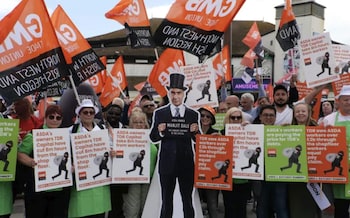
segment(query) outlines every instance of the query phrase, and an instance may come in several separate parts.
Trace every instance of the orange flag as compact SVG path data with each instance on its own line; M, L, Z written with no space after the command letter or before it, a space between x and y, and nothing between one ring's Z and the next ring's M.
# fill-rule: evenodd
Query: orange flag
M72 76L75 84L78 85L92 76L105 69L103 64L97 55L93 50L90 45L87 41L82 35L76 27L60 5L58 5L51 17L52 22L56 31L57 37L62 48L63 48L66 61L71 66Z
M177 0L172 5L166 17L162 22L154 34L155 42L160 46L184 50L199 57L203 55L209 55L215 46L216 46L224 32L230 24L246 0L226 1L199 1Z
M254 67L254 59L257 57L255 52L251 49L249 49L245 54L242 59L241 61L241 65L248 67L253 69Z
M115 97L119 97L120 93L127 87L126 73L125 75L123 56L119 56L115 62L111 71L108 75L100 97L99 97L101 105L105 107L110 103L112 102L112 101Z
M249 31L243 39L242 42L245 44L257 54L258 56L263 58L264 56L264 52L263 50L261 36L256 22L254 22Z
M51 84L59 80L67 75L67 67L63 53L56 37L55 31L51 23L45 4L42 0L22 0L16 8L0 21L1 30L0 43L0 82L1 94L4 99L8 103L41 90Z
M104 85L105 83L106 78L106 74L107 74L105 69L96 74L88 79L89 84L91 85L94 90L96 94L101 93ZM106 56L102 56L101 58L100 56L100 61L102 62L106 69L107 57Z
M225 81L230 81L232 80L231 67L231 60L229 52L229 48L227 44L226 46L224 46L221 52L217 54L215 58L213 60L213 67L216 73L216 85L217 89L221 86L222 78L224 75Z
M175 72L180 72L180 66L185 66L184 58L183 53L181 50L173 49L168 48L163 52L158 60L155 64L150 74L149 73L148 81L161 97L163 97L167 95L167 91L165 87L169 84L169 74Z
M301 36L292 8L291 0L286 0L284 9L282 12L282 14L279 26L277 33L276 38L280 45L283 51L287 51L289 49L293 48L298 45L297 44L298 38L299 40Z
M128 29L127 33L129 38L129 42L133 48L149 47L153 47L152 34L151 36L150 25L143 0L121 0L117 5L105 14L106 18L113 19L117 21Z

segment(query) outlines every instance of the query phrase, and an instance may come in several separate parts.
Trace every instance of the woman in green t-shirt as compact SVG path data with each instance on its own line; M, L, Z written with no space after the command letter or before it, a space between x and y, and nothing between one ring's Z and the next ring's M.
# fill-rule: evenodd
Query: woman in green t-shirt
M35 192L34 167L37 165L36 160L33 159L33 137L32 133L28 133L23 139L18 149L18 161L25 166L24 172L25 174L26 184L24 192L25 212L26 218L51 218L55 217L60 218L64 218L68 216L68 209L70 194L70 187L65 188L55 189L51 191ZM45 117L44 121L43 129L52 128L57 128L61 126L62 120L62 111L58 105L49 105L45 112Z

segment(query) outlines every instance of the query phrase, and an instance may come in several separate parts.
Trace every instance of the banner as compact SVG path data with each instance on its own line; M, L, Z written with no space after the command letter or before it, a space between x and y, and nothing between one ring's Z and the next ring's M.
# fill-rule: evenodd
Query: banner
M52 22L56 31L56 34L60 44L63 49L64 55L67 63L70 64L72 76L74 81L75 85L78 85L92 76L105 69L105 67L97 55L93 50L90 45L87 41L82 35L76 27L60 5L58 5L51 17Z
M17 149L19 129L19 119L0 119L0 182L5 181L14 181L15 179L16 168L17 158Z
M116 6L105 14L106 18L113 19L117 21L126 27L129 42L132 48L137 48L154 47L154 43L153 43L150 29L150 25L143 0L121 0Z
M139 184L142 183L150 183L150 160L151 154L149 136L149 130L141 129L113 129L114 140L113 144L113 148L116 152L116 156L113 162L112 183L122 184L124 183L128 184L135 183Z
M119 56L116 60L110 73L107 74L107 78L106 80L100 96L99 99L102 106L105 107L116 97L119 97L121 92L128 86L125 72L124 65L123 57Z
M158 93L161 97L163 97L167 95L167 91L165 87L169 85L169 74L172 73L177 72L181 72L180 68L181 66L185 66L185 63L183 53L181 50L167 48L164 51L153 67L153 68L148 77L148 81L151 85Z
M6 35L5 39L0 42L0 81L1 95L9 105L13 101L24 97L42 89L66 76L67 72L66 64L63 53L56 37L55 31L52 25L43 0L23 0L16 8L0 21L2 35Z
M197 163L195 166L195 187L200 188L208 189L225 190L232 190L232 167L234 167L234 162L232 162L232 156L233 136L204 135L196 134L196 157L195 163Z
M287 51L287 50L297 46L297 40L300 39L300 34L293 11L292 10L291 0L286 0L284 9L282 12L282 14L279 26L277 33L276 38L280 45L283 51Z
M74 164L75 168L75 177L76 187L78 191L110 184L112 179L111 175L111 171L110 148L108 132L107 129L96 131L70 134L71 138L73 157Z
M184 50L199 57L203 55L209 55L220 40L221 37L236 15L246 0L228 1L215 1L177 0L172 5L166 17L162 22L156 31L154 39L157 45L165 47L180 49Z
M57 129L33 129L33 157L37 164L34 169L35 187L35 191L38 192L53 189L64 187L72 186L73 183L72 172L70 141L69 132L68 128L61 128Z

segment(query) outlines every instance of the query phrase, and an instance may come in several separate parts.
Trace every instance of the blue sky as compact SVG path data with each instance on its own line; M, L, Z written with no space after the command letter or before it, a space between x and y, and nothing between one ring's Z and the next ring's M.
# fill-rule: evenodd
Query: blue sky
M86 38L111 32L123 28L119 23L113 20L105 18L104 14L118 3L120 0L44 0L50 13L60 4L83 35ZM333 1L327 0L316 0L316 2L326 7L325 16L326 16L325 25L325 31L330 32L332 39L336 41L350 45L350 35L348 32L347 27L350 23L350 16L346 16L349 12L347 7L349 0L337 0ZM275 6L283 4L285 0L247 0L237 15L235 20L263 20L271 23L275 23ZM156 17L165 17L170 6L174 0L144 0L149 18ZM0 19L8 13L18 4L19 0L1 0L0 9ZM302 0L292 0L294 3Z

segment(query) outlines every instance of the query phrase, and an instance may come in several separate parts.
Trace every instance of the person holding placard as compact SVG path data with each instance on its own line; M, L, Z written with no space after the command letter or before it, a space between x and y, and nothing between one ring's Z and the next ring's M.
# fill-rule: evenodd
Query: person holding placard
M225 210L225 218L229 218L233 217L238 218L246 218L247 216L246 208L247 204L247 200L249 200L251 196L251 186L247 179L232 179L233 184L232 191L222 190ZM236 107L232 107L226 112L224 120L224 126L227 124L238 124L245 125L249 123L249 121L246 121L243 115L243 111ZM222 135L225 135L225 128L221 132Z
M337 102L338 106L338 111L332 113L325 117L321 124L325 126L346 126L346 142L349 147L350 143L350 85L344 85L339 93L336 97ZM339 184L332 184L333 188L334 196L334 208L335 206L334 214L334 218L342 218L350 216L349 212L350 198L346 196L345 192L348 188L346 187L349 185Z
M26 183L24 193L25 212L26 218L63 218L68 217L68 209L70 194L70 188L63 188L57 189L50 191L39 192L35 192L34 168L37 164L33 157L33 137L32 133L28 133L23 139L21 143L18 148L18 161L26 167L25 172ZM57 105L49 105L46 110L44 122L43 129L50 128L57 128L61 126L62 120L62 113L61 108Z
M101 186L79 191L77 191L75 185L71 191L71 195L69 207L69 217L78 217L101 218L105 218L105 213L111 210L110 189L110 185L105 185ZM90 99L84 99L80 105L76 108L75 113L79 118L80 122L70 127L70 133L82 132L99 131L105 127L94 122L95 115L100 111L93 103Z
M124 213L125 217L130 218L140 218L144 207L150 184L129 184L128 187L128 192L123 195L124 203ZM129 120L129 128L134 129L149 129L148 119L145 113L135 110L131 114ZM145 155L150 155L151 160L150 165L150 177L152 177L155 168L157 157L158 148L152 143L150 145L150 154L146 154L145 150L141 150L139 155L142 156L142 161ZM134 160L139 162L133 165L135 169L137 164L141 166L139 173L137 173L141 175L143 167L141 165L141 160Z
M215 116L215 111L212 107L208 106L205 106L198 109L198 110L200 114L200 119L201 127L203 134L205 134L220 135L219 131L213 128L212 126L215 125L216 121ZM219 216L218 213L218 200L219 190L211 189L199 189L200 196L203 201L207 203L207 206L210 218L215 218Z
M312 197L306 186L306 183L300 183L294 182L296 183L288 183L288 193L290 213L290 218L303 218L316 217L320 217L321 215L320 211L316 203ZM293 108L293 117L292 124L294 125L317 126L316 121L312 119L311 114L312 116L312 109L310 105L303 103L297 103ZM300 201L301 198L304 201Z

